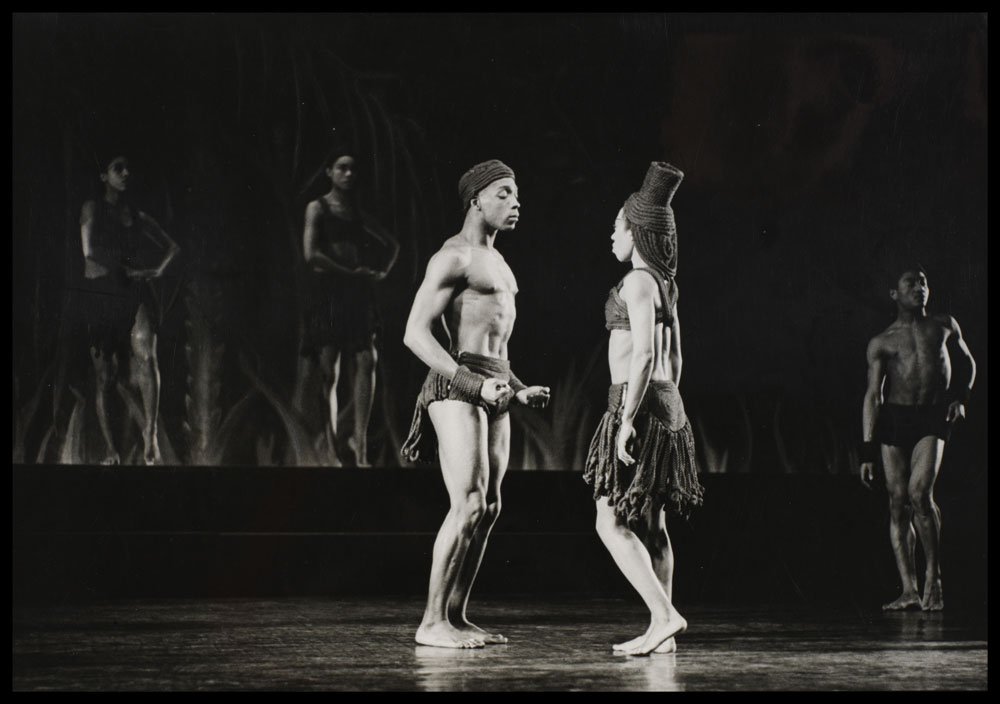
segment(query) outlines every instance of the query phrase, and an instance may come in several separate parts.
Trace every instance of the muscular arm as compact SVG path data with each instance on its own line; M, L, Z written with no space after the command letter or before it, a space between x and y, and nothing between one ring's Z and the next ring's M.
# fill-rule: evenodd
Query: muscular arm
M883 387L885 376L885 370L879 338L874 338L869 344L867 349L868 377L867 385L863 403L862 416L862 439L866 442L873 441L875 425L883 399Z
M962 362L961 366L967 373L967 378L963 379L952 378L951 383L951 388L960 393L967 395L974 385L977 371L976 363L962 335L961 329L957 322L954 318L950 318L950 325L952 334L949 340L950 347L955 355Z
M111 272L123 270L123 263L117 260L106 250L97 246L94 236L95 205L93 201L86 201L82 207L80 220L82 249L85 259L97 263Z
M671 344L669 352L669 362L674 383L679 385L681 376L682 367L681 334L677 306L675 302L673 309L673 321L671 339Z
M336 271L348 275L357 275L362 272L357 268L346 267L322 251L318 247L320 220L323 207L316 201L311 201L306 210L303 237L303 250L305 261L309 264L325 271Z
M432 333L432 326L445 312L458 287L462 283L468 259L460 253L452 250L441 250L433 256L428 264L424 278L415 296L407 321L404 336L404 344L422 361L433 370L449 379L453 377L459 365L440 344Z
M655 299L658 293L655 283L647 277L630 276L626 278L622 288L622 297L626 304L630 323L632 349L629 367L627 392L623 412L623 420L630 423L634 419L651 377L653 368L655 324Z

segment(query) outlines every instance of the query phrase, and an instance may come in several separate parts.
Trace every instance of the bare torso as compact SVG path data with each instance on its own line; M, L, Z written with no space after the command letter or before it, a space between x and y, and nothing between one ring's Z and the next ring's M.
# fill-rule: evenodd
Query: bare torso
M452 346L457 350L499 358L507 358L507 343L512 333L516 316L515 297L518 289L513 273L500 253L492 247L469 244L458 236L448 239L443 248L457 248L466 262L464 281L458 286L445 314L447 325L452 338Z
M628 382L633 346L633 330L610 330L608 357L611 383L616 384ZM660 322L656 322L653 334L653 353L651 381L673 381L672 367L669 362L669 354L671 347L671 328ZM657 289L655 304L657 315L662 311L663 302Z
M878 336L878 351L884 365L887 390L885 402L904 405L919 405L941 403L945 401L945 392L948 388L952 370L947 345L952 329L950 316L927 316L909 323L897 321Z

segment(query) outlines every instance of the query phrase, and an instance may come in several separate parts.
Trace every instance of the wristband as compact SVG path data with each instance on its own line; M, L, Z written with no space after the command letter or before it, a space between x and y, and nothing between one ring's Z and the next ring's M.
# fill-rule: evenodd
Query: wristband
M871 441L864 441L861 445L859 455L861 463L873 463L877 460L879 452L878 443Z
M528 387L522 382L511 372L509 374L508 386L509 385L515 394L524 389Z
M472 404L478 404L482 403L481 389L487 377L471 371L468 367L461 365L456 371L449 385L449 396L454 396L455 400L459 400Z

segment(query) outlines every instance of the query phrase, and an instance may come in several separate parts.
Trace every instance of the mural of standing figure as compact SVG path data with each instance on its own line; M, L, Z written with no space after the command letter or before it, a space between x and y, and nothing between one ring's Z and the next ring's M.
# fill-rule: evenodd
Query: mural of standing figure
M106 447L102 464L118 464L122 461L121 450L111 430L108 393L116 381L122 365L129 364L129 383L140 391L143 414L143 462L149 465L162 463L157 437L160 378L157 357L157 335L158 307L149 282L160 277L181 249L153 218L132 204L127 194L132 175L128 158L120 155L100 164L100 179L103 184L103 196L83 203L80 219L81 244L84 257L84 277L81 289L72 306L78 323L86 330L96 381L95 405L98 422ZM150 265L149 249L155 263Z
M359 174L355 150L346 145L334 150L323 167L332 185L324 196L310 202L306 208L303 238L303 255L308 268L305 290L305 318L300 350L300 362L307 366L319 364L329 411L329 447L333 466L342 466L338 450L338 384L342 376L341 365L343 354L352 355L353 379L349 380L354 408L354 428L347 444L353 453L356 466L369 467L367 436L375 389L381 322L375 296L375 283L385 278L395 263L399 250L398 242L361 213L355 198ZM300 381L295 395L295 406L302 410L304 390ZM299 373L300 380L309 374Z

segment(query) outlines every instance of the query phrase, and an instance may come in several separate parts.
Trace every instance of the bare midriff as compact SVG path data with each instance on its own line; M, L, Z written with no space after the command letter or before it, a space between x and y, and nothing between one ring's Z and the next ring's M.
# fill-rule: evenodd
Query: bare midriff
M626 330L611 330L608 349L608 361L612 384L627 383L632 358L633 344L632 331ZM669 353L671 338L671 330L658 322L655 327L653 346L653 364L651 381L672 381L672 371L669 362Z

